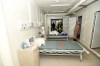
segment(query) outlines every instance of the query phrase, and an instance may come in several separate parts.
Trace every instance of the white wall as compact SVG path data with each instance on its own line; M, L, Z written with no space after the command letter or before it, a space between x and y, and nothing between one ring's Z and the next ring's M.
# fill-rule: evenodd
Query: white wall
M51 23L51 19L63 19L63 31L68 33L68 16L61 17L63 16L61 15L48 15L46 16L46 20L47 24L46 22L47 26L48 28L49 26L49 32L51 31L51 27L50 29ZM48 30L48 29L47 28L47 30Z
M44 15L43 11L41 11L39 7L34 3L33 4L34 0L30 0L30 2L28 2L28 8L29 6L28 10L29 8L29 14L30 22L37 23L44 23Z
M69 30L68 35L69 37L73 37L74 35L74 28L76 24L77 17L69 17Z
M80 41L86 46L89 47L90 45L91 36L93 23L94 17L95 10L96 11L100 10L100 0L99 0L94 3L90 5L85 8L81 9L83 10L78 11L76 15L79 16L83 15L82 16L82 20L81 33Z
M63 31L67 33L69 33L69 16L65 16L64 18L63 16Z
M45 24L45 14L41 13L41 22L43 23L43 27Z
M9 43L7 32L7 30L5 22L4 14L3 10L2 1L0 0L0 66L14 66L12 56L11 49Z
M38 7L37 7L32 0L31 0L31 4L33 4L35 5L32 5L32 8L34 9L30 10L29 9L28 4L30 0L2 0L3 2L3 6L5 17L6 25L7 29L7 33L9 38L10 45L13 58L14 64L14 66L19 66L18 56L17 55L17 51L20 47L21 46L21 42L27 39L28 37L33 36L36 38L38 36L39 28L32 28L24 30L21 31L17 29L17 22L19 22L19 21L24 23L25 22L29 23L31 18L31 21L38 22L40 22L38 20L39 18L37 17L41 17L37 14L41 12ZM31 16L30 14L31 12Z
M1 53L0 55L0 66L4 66L3 65L1 57Z

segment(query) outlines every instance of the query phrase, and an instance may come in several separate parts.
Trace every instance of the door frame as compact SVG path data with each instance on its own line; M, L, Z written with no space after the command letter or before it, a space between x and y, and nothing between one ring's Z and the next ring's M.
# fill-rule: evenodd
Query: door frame
M95 28L95 24L97 23L95 23L97 11L98 12L100 12L100 10L98 11L97 10L94 14L93 24L92 31L90 44L90 48L92 48L92 44L93 36Z

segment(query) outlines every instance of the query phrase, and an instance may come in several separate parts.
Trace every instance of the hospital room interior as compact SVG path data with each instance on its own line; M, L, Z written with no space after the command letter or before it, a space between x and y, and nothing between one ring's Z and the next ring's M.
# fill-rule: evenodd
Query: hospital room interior
M0 66L100 66L100 0L0 0Z

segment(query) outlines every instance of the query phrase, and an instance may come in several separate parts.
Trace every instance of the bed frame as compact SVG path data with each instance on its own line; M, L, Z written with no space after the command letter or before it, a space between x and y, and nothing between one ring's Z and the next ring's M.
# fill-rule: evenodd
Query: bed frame
M82 60L83 48L77 43L79 42L65 41L46 41L46 45L40 47L40 54L43 55L79 55L81 62Z
M69 37L66 35L47 35L47 39L50 40L68 40Z

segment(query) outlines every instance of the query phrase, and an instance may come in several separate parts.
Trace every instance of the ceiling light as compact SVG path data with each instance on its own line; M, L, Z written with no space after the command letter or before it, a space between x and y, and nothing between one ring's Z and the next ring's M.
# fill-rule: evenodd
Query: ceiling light
M66 12L64 11L51 11L54 12L58 12L56 13L61 12Z
M53 5L49 5L52 6L67 6L71 4L55 4Z
M56 2L59 2L59 0L56 0Z

